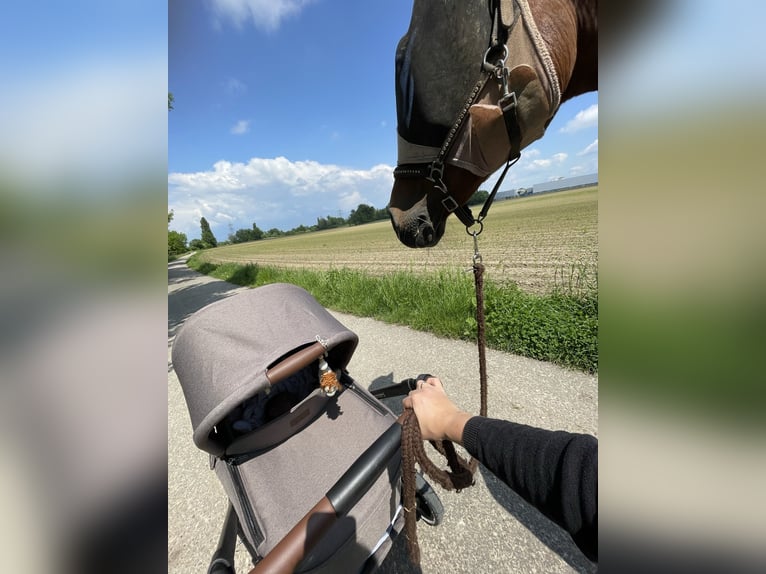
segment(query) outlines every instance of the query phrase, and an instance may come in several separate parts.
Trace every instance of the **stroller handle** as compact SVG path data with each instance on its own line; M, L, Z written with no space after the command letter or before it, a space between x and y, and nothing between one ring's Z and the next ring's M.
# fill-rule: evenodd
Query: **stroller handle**
M286 378L307 366L320 357L324 355L326 348L319 342L317 342L287 357L266 372L266 376L272 386Z
M429 374L421 374L414 378L408 378L403 380L399 383L395 383L374 389L370 389L371 394L378 399L381 399L408 395L406 394L417 389L417 383L420 381L424 381L433 376Z
M383 471L391 458L400 447L402 428L398 419L365 451L357 459L338 481L329 489L327 493L287 534L250 572L250 574L283 574L292 573L298 565L337 520L347 514L362 497Z

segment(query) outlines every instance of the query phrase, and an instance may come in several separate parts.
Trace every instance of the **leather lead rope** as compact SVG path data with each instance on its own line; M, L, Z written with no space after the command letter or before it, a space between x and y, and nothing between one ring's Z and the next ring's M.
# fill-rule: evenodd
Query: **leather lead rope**
M420 553L417 535L417 506L415 476L416 471L415 466L416 462L428 477L447 490L459 491L474 484L473 476L478 465L477 461L472 458L468 461L458 455L452 442L448 441L429 441L432 446L446 458L449 470L440 469L431 461L425 451L418 421L413 409L406 409L403 415L402 426L402 503L404 508L405 526L405 535L407 540L409 557L414 565L420 565Z
M479 462L472 456L469 461L458 455L451 441L428 441L447 461L449 470L442 470L431 461L425 451L419 423L413 409L406 409L402 416L402 501L405 519L405 532L410 560L416 565L420 565L420 551L417 536L417 506L415 476L417 463L426 475L445 489L459 491L474 484L473 478ZM505 168L485 203L478 218L474 219L469 208L444 205L449 212L454 212L465 225L467 233L473 236L474 244L473 268L476 296L477 343L479 358L480 386L480 416L487 417L487 404L486 331L484 305L484 267L478 248L478 236L483 230L483 221L508 170L520 158L518 154L508 158ZM425 168L430 171L428 177L447 198L443 201L454 200L448 192L441 179L443 165L442 161L452 144L454 136L462 124L469 108L486 82L486 78L478 82L467 103L444 143L436 160ZM505 44L509 30L516 22L518 15L515 3L509 0L497 0L489 3L493 21L493 44L497 46L499 31L505 32L506 37L501 45ZM479 225L478 230L469 230L475 224ZM509 139L513 136L509 127Z
M473 270L474 274L477 306L476 312L477 324L477 343L479 358L480 384L480 416L487 417L487 392L488 386L486 360L486 332L484 308L484 303L483 274L485 269L481 261L474 261Z
M415 476L417 463L426 475L445 489L459 491L474 484L473 478L479 462L474 458L467 460L457 454L454 444L450 441L428 441L446 459L449 470L440 469L430 459L425 451L419 423L413 409L406 409L403 414L402 427L402 500L405 518L405 535L407 540L409 557L414 565L420 565L420 551L417 536L417 506ZM478 233L474 233L474 259L473 268L476 292L477 341L479 356L480 384L480 416L487 417L487 401L486 336L484 306L484 289L483 274L485 269L478 251L477 239Z

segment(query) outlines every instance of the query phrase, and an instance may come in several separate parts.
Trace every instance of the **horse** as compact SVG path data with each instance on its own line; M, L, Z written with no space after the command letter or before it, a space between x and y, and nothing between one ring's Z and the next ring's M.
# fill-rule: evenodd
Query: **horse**
M482 221L508 168L517 160L522 149L541 137L562 103L580 94L598 89L597 20L597 0L489 0L487 4L473 2L414 0L410 26L396 48L395 68L398 150L397 166L388 209L394 231L403 245L416 248L435 246L443 236L448 216L453 212L474 233L481 233ZM465 204L485 180L505 164L505 169L477 220Z

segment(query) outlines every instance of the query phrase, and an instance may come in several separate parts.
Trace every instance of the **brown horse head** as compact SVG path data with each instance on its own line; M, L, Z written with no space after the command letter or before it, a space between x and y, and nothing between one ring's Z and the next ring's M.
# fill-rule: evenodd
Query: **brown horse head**
M506 12L497 18L511 23L507 36L507 58L501 63L500 44L488 52L489 39L497 33L486 5L436 2L415 0L409 29L399 42L396 57L396 89L399 153L396 175L388 208L394 230L401 242L410 247L431 247L443 237L447 219L457 206L465 205L484 180L531 143L540 138L562 101L597 88L597 43L596 0L517 0L500 2ZM433 164L441 162L440 181L433 176ZM512 117L507 112L512 100Z
M423 176L422 178L399 178L395 179L388 209L395 232L402 243L409 247L430 247L436 245L444 234L448 212L442 203L440 194L433 192L433 183ZM448 166L444 175L444 181L448 189L453 190L454 199L463 206L484 180L467 170Z

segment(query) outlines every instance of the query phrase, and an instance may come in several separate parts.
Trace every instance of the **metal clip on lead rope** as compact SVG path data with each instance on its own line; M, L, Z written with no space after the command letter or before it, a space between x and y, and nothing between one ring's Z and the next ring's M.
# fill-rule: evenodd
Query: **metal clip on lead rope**
M478 246L478 236L481 232L481 228L479 231L473 231L471 234L473 237L474 248L473 263L475 265L482 263L482 257L479 251Z

